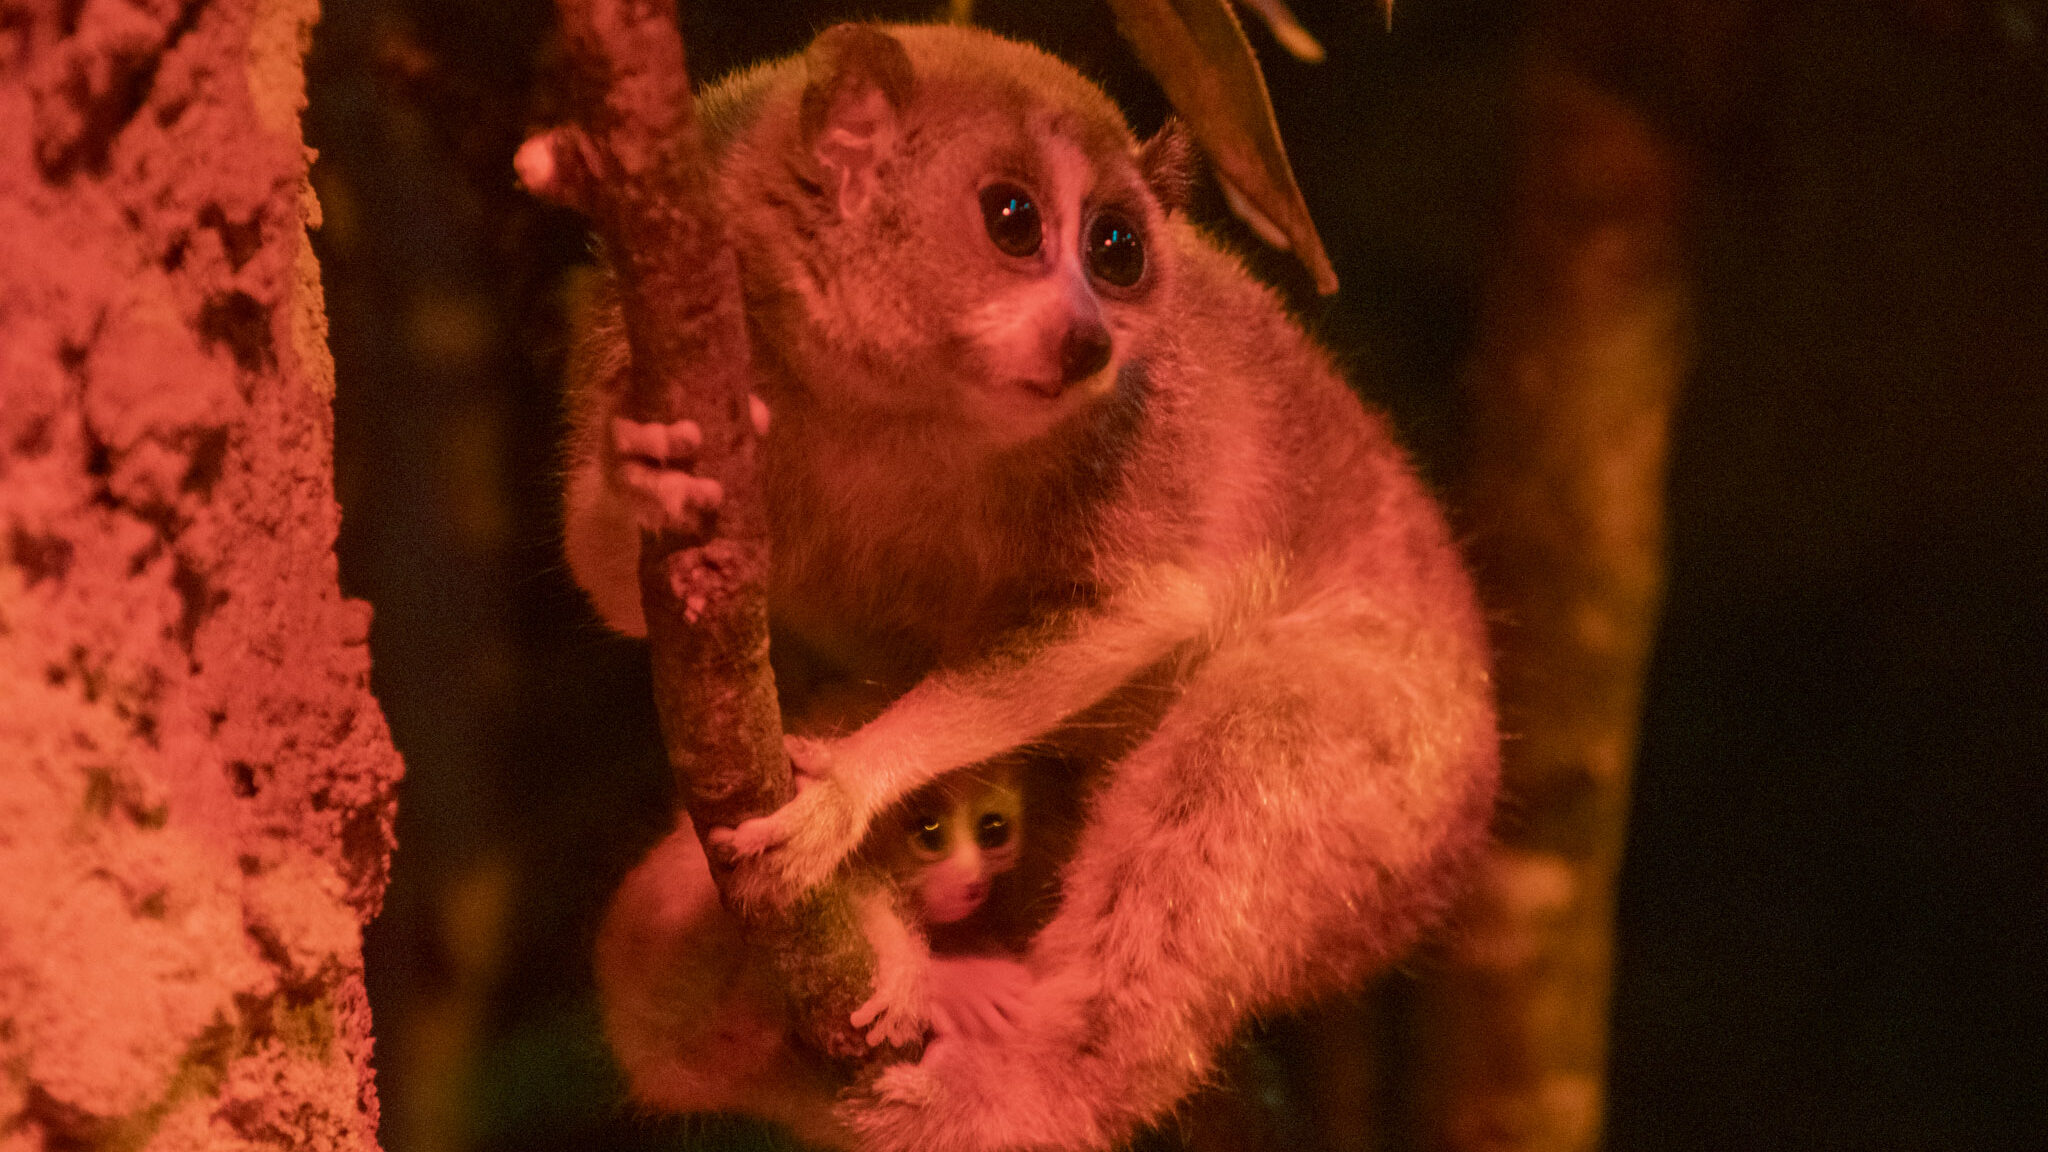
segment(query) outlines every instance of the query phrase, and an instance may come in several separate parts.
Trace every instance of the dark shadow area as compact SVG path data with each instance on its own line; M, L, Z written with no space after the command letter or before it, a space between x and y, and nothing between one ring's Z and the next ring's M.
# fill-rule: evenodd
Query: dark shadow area
M2048 223L2048 92L2037 41L2031 55L1848 5L1819 4L1776 20L1760 54L1752 124L1708 199L1701 246L1702 358L1680 411L1670 496L1672 584L1650 687L1621 917L1611 1128L1615 1148L2022 1148L2048 1141L2040 1068L2048 1065L2048 808L2041 771L2048 745Z

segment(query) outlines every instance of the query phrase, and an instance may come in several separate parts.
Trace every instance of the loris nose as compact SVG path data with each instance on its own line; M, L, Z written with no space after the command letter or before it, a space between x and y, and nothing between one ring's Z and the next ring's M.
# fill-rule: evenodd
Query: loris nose
M1062 384L1070 386L1099 372L1109 362L1112 346L1110 334L1102 324L1092 319L1076 321L1068 330L1061 344L1060 353Z

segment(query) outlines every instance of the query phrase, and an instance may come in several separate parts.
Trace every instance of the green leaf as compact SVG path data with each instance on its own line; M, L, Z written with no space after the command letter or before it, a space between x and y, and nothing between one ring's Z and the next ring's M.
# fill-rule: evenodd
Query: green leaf
M1325 50L1301 24L1285 0L1242 0L1242 6L1249 8L1263 20L1277 43L1297 59L1309 63L1321 63L1325 58Z
M1334 293L1338 283L1286 158L1264 79L1243 31L1226 0L1108 0L1120 29L1206 151L1236 210L1265 238L1293 251L1307 269L1320 293Z

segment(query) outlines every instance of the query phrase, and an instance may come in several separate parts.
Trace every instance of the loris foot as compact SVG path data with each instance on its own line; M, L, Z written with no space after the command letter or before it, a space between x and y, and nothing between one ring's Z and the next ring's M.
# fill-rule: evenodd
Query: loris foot
M850 1097L840 1114L859 1135L858 1147L876 1152L927 1152L938 1147L953 1152L1008 1152L1015 1149L1094 1149L1108 1147L1112 1141L1088 1113L1097 1108L1115 1111L1115 1104L1098 1099L1102 1091L1117 1091L1092 1068L1073 1076L1074 1062L1052 1058L1047 1049L1014 1050L1010 1044L943 1036L931 1040L917 1064L897 1063L882 1069L865 1091Z
M920 1064L900 1063L888 1067L877 1076L871 1089L878 1101L908 1109L928 1107L939 1094L938 1078Z

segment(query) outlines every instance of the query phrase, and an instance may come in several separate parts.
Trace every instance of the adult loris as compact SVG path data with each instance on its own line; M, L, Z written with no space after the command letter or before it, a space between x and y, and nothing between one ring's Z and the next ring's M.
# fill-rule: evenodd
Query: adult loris
M792 754L806 785L786 808L713 836L786 893L807 890L845 865L880 812L944 773L1091 729L1123 740L1086 778L1085 818L1060 869L1057 906L1029 942L1008 1028L946 1033L836 1106L837 1137L877 1149L1084 1148L1110 1145L1166 1112L1208 1073L1214 1053L1247 1020L1356 983L1407 945L1447 898L1482 836L1496 780L1496 740L1481 620L1442 521L1387 433L1269 292L1185 219L1186 146L1173 130L1140 144L1102 92L1045 53L968 28L838 26L798 57L740 74L702 96L719 202L739 253L759 396L774 417L761 449L772 538L773 643L791 664ZM613 306L598 304L578 358L581 418L568 497L568 553L577 577L615 627L641 632L635 566L639 524L716 502L716 487L686 477L693 428L637 425L616 416L626 355ZM645 897L663 851L673 891L708 892L701 856L670 842L629 880L610 913L599 971L611 1004L658 1003L664 924ZM672 1107L699 1107L669 1085L693 1059L687 1024L651 1012L620 1053L639 1095ZM873 695L843 736L806 723L805 685L852 685ZM918 1021L921 980L876 989L878 1017ZM828 1127L815 1094L761 1110Z

